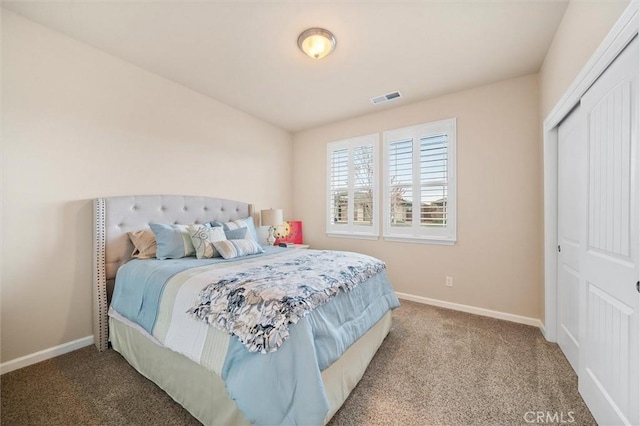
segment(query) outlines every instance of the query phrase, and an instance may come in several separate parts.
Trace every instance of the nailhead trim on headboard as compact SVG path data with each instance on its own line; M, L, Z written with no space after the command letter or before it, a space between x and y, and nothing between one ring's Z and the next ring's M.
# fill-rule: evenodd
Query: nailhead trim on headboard
M108 348L108 317L107 319L108 306L106 284L106 266L105 261L106 257L105 220L105 198L94 199L94 269L94 327L94 340L98 350L102 352Z

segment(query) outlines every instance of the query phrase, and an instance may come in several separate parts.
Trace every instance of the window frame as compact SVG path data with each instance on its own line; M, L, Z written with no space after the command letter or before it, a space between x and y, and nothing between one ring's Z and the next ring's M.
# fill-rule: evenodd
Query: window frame
M409 242L430 244L453 245L457 240L457 158L456 154L457 142L457 128L456 117L438 121L386 131L383 136L383 213L382 217L383 225L383 239L389 241ZM416 215L412 214L412 224L405 227L391 226L390 209L391 188L390 179L390 148L392 143L408 139L413 139L412 162L412 195L419 194L422 187L420 180L420 144L421 139L438 135L447 133L447 175L446 179L447 197L447 223L445 227L431 228L420 225L420 214Z
M327 172L326 179L326 236L331 237L366 239L377 240L380 234L379 217L379 197L380 191L379 182L380 178L379 161L380 133L376 133L333 142L327 144L326 168ZM354 150L366 146L372 146L372 175L373 179L372 186L372 225L355 225L353 215L355 179L354 170L355 165L353 157ZM340 224L332 222L332 186L332 152L348 149L348 182L347 189L348 203L346 224Z

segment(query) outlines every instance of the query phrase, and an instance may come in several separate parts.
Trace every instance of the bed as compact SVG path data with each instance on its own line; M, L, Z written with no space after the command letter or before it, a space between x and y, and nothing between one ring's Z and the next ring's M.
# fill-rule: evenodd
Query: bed
M278 424L326 424L341 406L360 379L391 327L391 309L399 305L379 261L364 255L325 251L267 248L265 252L229 260L217 259L131 259L133 247L127 233L147 229L153 224L186 225L253 220L254 212L251 204L218 198L168 195L147 195L101 198L94 200L94 334L96 347L102 352L111 344L135 369L155 383L205 425ZM298 315L293 323L265 329L248 328L237 315L232 318L213 317L209 310L213 293L245 277L242 300L249 299L245 290L250 274L256 281L269 284L277 272L278 277L313 274L328 280L329 272L318 272L322 264L345 265L344 271L355 271L344 281L352 284L332 284L332 289L311 293L319 305L307 313L309 302L287 297L287 308ZM274 305L275 317L285 309L280 305ZM366 266L356 271L356 262ZM266 299L256 306L267 306ZM114 291L116 274L119 286Z

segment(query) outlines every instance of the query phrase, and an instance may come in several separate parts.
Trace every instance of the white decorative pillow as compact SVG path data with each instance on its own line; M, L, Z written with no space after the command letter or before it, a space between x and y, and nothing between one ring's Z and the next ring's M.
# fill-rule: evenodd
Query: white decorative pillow
M212 227L204 225L189 225L188 229L191 240L195 248L197 259L218 257L220 256L213 244L214 242L219 241L226 240L225 231L220 227Z
M213 244L216 249L224 259L230 259L238 257L262 253L265 252L260 245L251 239L239 239L237 240L226 240L213 242Z
M134 246L134 249L131 255L132 258L147 259L156 257L156 247L157 245L154 233L149 229L132 232L128 232L129 237Z

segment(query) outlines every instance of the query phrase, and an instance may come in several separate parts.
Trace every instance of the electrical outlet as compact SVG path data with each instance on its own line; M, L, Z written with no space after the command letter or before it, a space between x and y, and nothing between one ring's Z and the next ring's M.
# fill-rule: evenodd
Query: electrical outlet
M449 276L446 276L445 285L445 286L449 287L453 287L453 277Z

